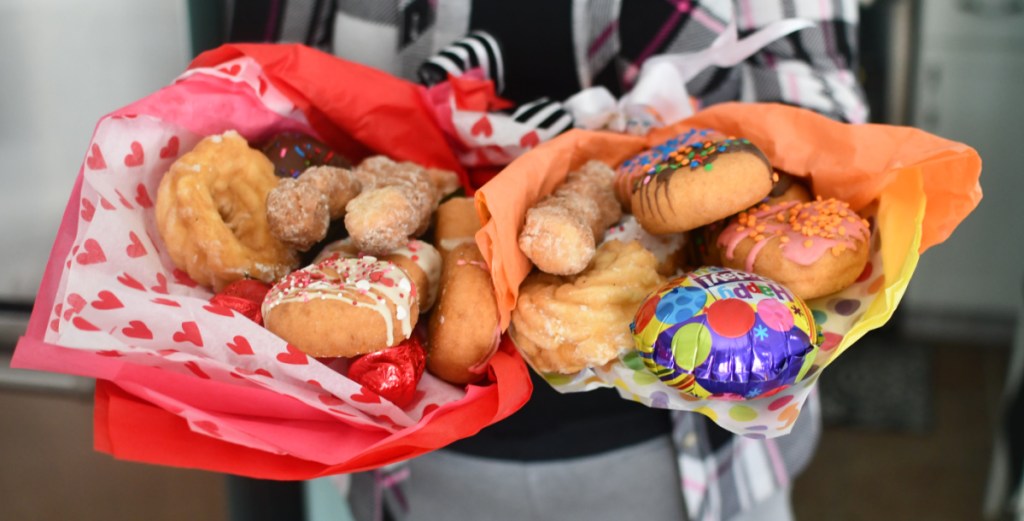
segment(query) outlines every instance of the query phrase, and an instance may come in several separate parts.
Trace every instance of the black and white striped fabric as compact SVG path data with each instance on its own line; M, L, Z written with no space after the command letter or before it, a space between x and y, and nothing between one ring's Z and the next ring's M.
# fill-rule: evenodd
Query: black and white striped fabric
M517 107L511 114L512 119L535 129L542 130L544 135L553 136L568 130L573 127L573 119L571 115L560 102L545 98L541 98L532 102Z
M496 92L501 93L505 84L505 74L501 48L497 40L485 31L474 31L445 47L428 59L417 71L420 81L429 86L445 81L450 76L460 76L470 69L481 68L484 74L495 83Z

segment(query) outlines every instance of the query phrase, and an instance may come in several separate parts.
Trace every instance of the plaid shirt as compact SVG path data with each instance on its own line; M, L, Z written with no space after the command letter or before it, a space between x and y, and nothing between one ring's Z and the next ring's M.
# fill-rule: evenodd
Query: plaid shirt
M602 85L618 95L630 89L644 60L657 54L694 52L708 47L735 17L740 38L783 18L804 18L815 25L775 41L734 68L709 68L687 83L687 91L703 105L736 100L786 103L810 109L838 120L858 123L867 121L865 98L855 78L858 10L855 0L704 0L600 0L489 2L476 0L255 0L246 10L266 9L258 24L244 22L253 12L233 12L233 40L299 41L410 79L423 78L424 63L470 32L482 30L492 36L501 47L502 96L522 105L541 97L564 99L585 86ZM675 413L673 433L689 520L729 519L790 486L793 478L810 462L822 430L817 394L813 392L791 434L777 439L761 440L724 434L699 414ZM470 61L463 55L456 65L467 69ZM532 37L540 34L548 36L543 42Z

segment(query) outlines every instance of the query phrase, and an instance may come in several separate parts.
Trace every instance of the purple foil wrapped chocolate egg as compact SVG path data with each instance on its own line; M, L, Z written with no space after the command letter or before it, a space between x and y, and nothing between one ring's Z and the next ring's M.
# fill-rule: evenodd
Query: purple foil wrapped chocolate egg
M637 350L647 369L668 385L699 398L711 396L753 398L798 382L805 376L817 352L815 326L811 312L803 301L782 285L758 275L722 267L703 267L667 283L649 296L641 306L630 326Z

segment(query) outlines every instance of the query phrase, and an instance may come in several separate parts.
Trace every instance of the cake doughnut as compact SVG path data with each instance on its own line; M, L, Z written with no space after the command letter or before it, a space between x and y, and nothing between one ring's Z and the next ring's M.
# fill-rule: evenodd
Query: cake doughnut
M404 269L413 281L418 298L420 313L424 313L432 307L435 302L439 289L442 267L442 261L441 254L430 244L416 239L377 258L397 264ZM359 252L350 239L342 239L328 244L323 249L315 258L314 263L319 263L334 255L350 258L364 257L364 252Z
M199 284L217 291L236 279L251 278L272 284L286 275L299 263L296 251L271 235L266 216L266 196L279 182L268 159L260 152L249 147L245 139L234 130L220 135L209 136L200 141L194 149L176 160L161 180L155 205L156 225L173 262Z
M631 197L631 207L639 222L649 233L662 234L688 231L735 214L761 201L771 190L773 182L773 171L765 155L747 139L728 138L720 140L710 140L680 147L664 156L660 161L649 166L644 176L635 183Z
M294 271L271 288L264 300L261 308L266 328L303 352L315 357L349 357L378 351L398 344L411 336L419 314L414 282L399 265L372 257L350 258L332 256L322 262Z
M274 165L274 172L278 177L287 178L296 178L311 167L320 166L329 166L347 168L352 164L348 159L336 153L325 144L310 135L294 131L286 131L276 135L262 147L262 151Z
M629 325L640 303L665 280L656 270L658 262L654 255L635 242L610 241L602 244L587 269L575 276L563 277L535 271L521 284L517 305L513 308L509 333L516 346L535 369L547 373L573 374L586 368L604 365L632 347Z
M267 196L267 220L272 234L281 241L300 251L308 250L327 236L330 223L344 215L346 204L360 192L361 184L349 170L327 166L311 167L296 178L284 178Z
M358 249L372 254L380 254L394 249L406 243L410 238L423 234L429 227L432 214L447 191L458 186L456 174L436 169L427 169L409 162L397 163L383 156L375 156L366 159L355 168L353 172L362 185L363 191L346 205L345 226Z
M723 250L722 261L724 266L755 273L774 280L788 287L801 298L807 300L836 292L852 284L866 266L869 253L870 228L868 222L850 209L847 203L834 199L820 199L809 202L790 201L771 206L763 205L742 213L722 231L717 242Z
M648 173L651 167L660 163L668 158L672 152L708 140L716 140L726 137L717 132L709 129L692 129L684 133L679 134L625 161L617 167L614 185L615 193L625 212L631 212L631 197L638 184Z
M630 326L638 353L646 368L666 384L698 398L713 396L753 398L799 381L808 373L817 352L814 341L817 336L813 315L804 302L783 285L758 275L720 267L703 267L665 284L644 300Z
M809 188L806 185L803 179L775 169L773 180L775 181L772 189L762 203L770 206L780 203L790 201L807 202L814 199Z
M459 385L470 383L482 377L487 363L498 348L501 333L496 299L489 269L473 238L480 226L473 200L469 198L453 198L440 205L437 212L436 240L441 247L443 262L440 298L428 324L428 371L444 380Z
M601 161L589 161L579 169L569 174L564 184L527 211L525 223L518 239L520 249L540 271L557 275L573 275L581 272L592 259L606 229L619 220L622 214L621 207L615 198L612 186L615 171Z

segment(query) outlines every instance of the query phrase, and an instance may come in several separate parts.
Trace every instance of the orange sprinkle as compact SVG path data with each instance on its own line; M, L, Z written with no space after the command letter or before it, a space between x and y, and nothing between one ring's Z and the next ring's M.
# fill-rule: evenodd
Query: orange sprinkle
M757 234L755 238L756 241L760 242L765 240L765 236L762 234Z
M834 246L831 248L831 252L833 256L839 256L842 252L843 250L841 246Z
M758 224L760 225L756 226L756 230L759 232L761 232L765 231L766 227L764 224Z
M786 243L790 242L790 238L787 236L784 236L780 237L780 242L785 243Z
M783 213L779 212L781 213L776 214L776 220L779 222L784 222L787 220L786 219Z
M847 233L845 228L844 227L840 227L837 231L840 236L845 236Z
M813 241L809 239L807 240L805 240L803 244L804 246L809 248L810 247L813 245Z
M738 232L742 232L745 231L746 227L741 225L742 226L738 226L737 229Z
M772 177L773 182L777 183L779 180L780 179L778 174L777 172L773 172Z

